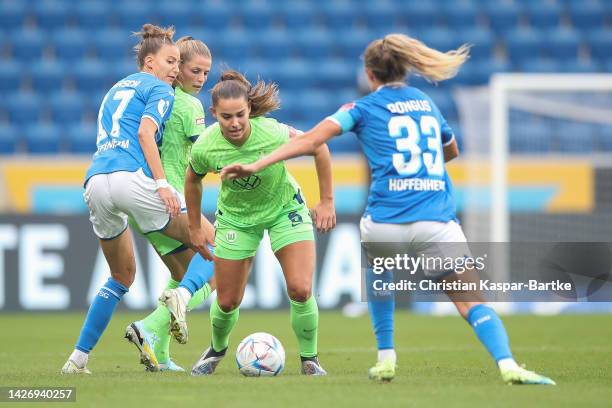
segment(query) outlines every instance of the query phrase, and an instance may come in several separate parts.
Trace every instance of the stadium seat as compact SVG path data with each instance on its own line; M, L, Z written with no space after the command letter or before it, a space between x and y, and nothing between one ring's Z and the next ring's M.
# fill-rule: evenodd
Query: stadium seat
M462 44L461 39L454 31L444 28L433 28L422 32L419 38L429 46L444 52L454 49L458 48Z
M550 127L538 121L533 120L531 121L514 121L510 127L509 142L511 153L540 153L549 152L553 149L552 134Z
M313 71L308 61L303 59L288 59L290 60L280 61L276 68L274 76L281 89L296 90L307 89L313 86L316 79L313 74Z
M31 154L56 154L60 152L61 143L60 142L60 132L58 127L51 124L45 124L36 124L25 127L25 143L27 152Z
M561 21L561 8L558 4L550 2L530 1L525 4L526 8L525 10L528 16L531 26L539 29L552 28L559 26Z
M557 126L556 137L558 150L562 152L587 154L593 152L595 148L595 134L596 126L590 124L573 122L560 124Z
M11 1L2 1L0 4L0 26L4 29L13 31L18 29L22 27L24 23L25 18L27 11L27 5L25 2Z
M27 69L32 82L32 88L37 92L42 94L43 93L55 92L62 88L64 80L67 74L66 69L67 64L63 64L61 61L53 60L41 60L43 61L32 63Z
M490 30L476 27L464 29L459 32L460 44L468 43L473 45L470 50L470 60L485 60L493 58L494 54L495 42L494 36Z
M82 59L86 56L89 46L88 36L86 31L79 29L70 28L57 31L53 34L53 45L56 57L67 62L70 62Z
M612 125L601 125L597 127L596 140L596 146L597 150L608 152L612 152Z
M579 29L585 29L590 30L598 27L602 27L604 23L606 15L606 10L600 2L587 0L579 2L573 2L568 5L569 14L573 26Z
M22 126L33 122L37 122L42 115L40 96L32 92L19 92L11 97L11 103L6 105L6 106L11 124Z
M236 9L236 12L240 14L241 18L242 24L247 30L260 31L265 30L272 26L274 8L265 3L259 3L249 2Z
M78 154L93 154L96 150L97 128L96 124L91 122L84 122L71 126L68 131L68 136L67 140L70 152Z
M129 57L134 55L132 49L137 43L137 39L131 36L131 32L129 30L110 28L103 28L100 30L94 31L91 36L98 58L104 61L111 61Z
M566 28L558 28L547 32L546 49L547 54L552 57L559 60L576 59L578 55L580 40L578 33L574 30Z
M321 3L320 7L322 8L323 15L323 19L328 30L332 30L340 28L351 28L356 22L358 13L355 7L346 2L337 2L332 1Z
M3 93L14 93L20 88L21 84L23 78L22 65L16 61L12 60L0 60L0 65L3 69L0 69L0 91Z
M103 0L87 0L83 1L79 1L74 8L75 18L76 21L79 26L84 29L90 29L93 27L105 27L109 24L110 16L110 9L112 6L107 2Z
M541 58L546 43L545 38L538 30L531 28L520 28L509 31L505 37L506 48L509 60L517 64L537 58Z
M287 1L280 4L275 9L273 13L274 19L280 22L289 30L296 29L296 28L303 29L307 27L312 27L315 25L316 19L315 5L305 0L297 0L295 1Z
M68 69L68 73L71 79L73 80L77 90L87 93L100 90L101 89L108 89L114 82L108 69L107 66L99 61L87 60L78 63Z
M416 30L424 29L432 27L436 22L437 17L439 14L439 10L432 2L416 0L413 0L409 2L401 2L402 5L398 8L397 12L399 16L400 21L404 22L407 27Z
M450 29L456 30L457 29L462 29L473 28L477 26L478 18L478 10L475 4L470 1L460 1L456 2L447 2L442 7L442 11L445 17L445 20Z
M239 61L248 59L255 51L254 45L255 44L252 38L247 31L239 30L230 30L220 37L218 47L214 53L212 58L226 59L228 60Z
M209 30L226 30L230 23L230 19L232 15L230 8L221 2L217 3L208 3L202 6L193 8L192 10L196 18L197 23L201 28Z
M163 26L167 26L174 25L177 30L182 29L196 23L193 10L194 4L189 0L175 0L171 2L161 2L157 7L158 22ZM175 36L176 40L181 36Z
M491 29L497 33L502 34L513 29L518 25L521 12L521 7L518 3L496 2L487 2L485 8L486 14L488 18Z
M74 9L71 5L66 2L58 0L33 1L29 10L29 14L34 16L38 27L44 30L54 30L68 25L72 17Z
M310 128L327 116L334 113L338 108L342 102L340 102L333 97L333 95L326 91L316 90L307 90L302 92L298 95L298 99L296 103L300 113L300 119L307 123Z
M315 69L314 74L316 78L315 83L317 87L328 89L333 89L351 87L357 87L357 77L358 61L351 63L341 59L336 59L334 60L324 60L321 62L314 65Z
M13 126L5 124L0 124L0 155L5 154L12 154L16 153L19 147L19 134L17 128Z
M342 41L341 36L339 35L334 36L334 33L323 29L316 29L314 30L307 29L296 32L293 36L293 53L307 59L318 59L329 58L335 53L335 49Z
M134 73L138 72L138 68L137 63L134 59L130 59L126 58L118 61L110 67L108 72L109 86L111 86L115 83L127 76ZM99 88L98 90L105 93L108 89Z
M457 116L457 112L454 100L452 96L448 91L439 89L433 89L425 91L434 102L440 111L443 116L447 121L451 121L456 120Z
M544 73L554 73L560 71L560 64L558 61L549 59L535 59L533 60L528 60L517 64L518 69L523 72Z
M254 40L257 50L257 57L269 59L275 61L288 58L291 56L293 47L292 41L285 29L271 29L269 30L261 31Z
M599 29L591 31L588 36L589 44L592 58L596 58L603 61L612 57L612 28L606 28L604 29Z
M398 13L392 4L383 2L367 2L364 5L362 10L365 14L365 22L370 29L377 30L383 29L386 30L393 26L395 20Z
M591 60L587 60L569 59L569 60L561 62L560 67L560 72L575 73L592 73L597 72L603 70L599 63Z
M360 151L361 149L359 142L356 136L353 132L347 132L347 133L334 137L326 143L333 154L343 153L355 153Z
M47 100L54 122L59 125L65 125L79 121L80 121L88 107L89 104L85 98L80 93L74 92L61 91L50 95Z
M339 55L351 61L357 61L363 53L369 43L380 36L374 35L370 32L366 30L354 30L348 29L346 30L338 30L333 37L333 44Z
M29 29L25 29L16 31L11 35L12 53L16 58L26 62L42 59L43 51L47 43L45 35L41 30L27 28Z
M139 32L143 24L154 22L157 18L156 7L152 7L147 1L141 0L125 0L112 7L112 14L118 19L120 27L127 31Z

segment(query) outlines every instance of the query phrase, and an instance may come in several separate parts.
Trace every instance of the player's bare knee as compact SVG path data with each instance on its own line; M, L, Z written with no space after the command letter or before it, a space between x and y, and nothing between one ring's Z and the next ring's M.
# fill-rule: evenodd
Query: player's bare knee
M134 283L136 270L135 266L128 265L123 267L116 271L111 270L111 277L123 285L129 288Z
M228 313L237 308L240 304L240 300L238 299L232 298L222 299L218 298L217 300L219 307L223 312Z
M302 287L288 287L288 295L291 300L298 302L304 302L308 300L311 296L311 288L309 287L304 286Z

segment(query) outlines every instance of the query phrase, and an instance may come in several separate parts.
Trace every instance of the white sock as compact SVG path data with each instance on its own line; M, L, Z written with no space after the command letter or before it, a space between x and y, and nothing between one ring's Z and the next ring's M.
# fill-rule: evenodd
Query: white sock
M500 359L497 363L500 370L513 369L519 368L518 364L516 362L513 358L503 358L505 359Z
M397 359L395 350L393 349L385 349L381 350L378 350L378 362L381 362L390 358L394 365L395 363L396 365L396 359Z
M189 302L192 296L192 295L186 288L182 287L178 287L177 290L179 295L184 302L185 304Z
M70 356L69 359L73 361L79 368L84 368L86 365L88 361L88 353L86 353L77 349L74 349L74 350Z

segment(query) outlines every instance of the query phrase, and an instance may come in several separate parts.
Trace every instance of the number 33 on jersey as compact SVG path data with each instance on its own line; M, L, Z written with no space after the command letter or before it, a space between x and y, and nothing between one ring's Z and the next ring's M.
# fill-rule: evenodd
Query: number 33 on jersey
M372 180L365 214L377 222L404 223L427 220L445 222L456 219L452 187L445 168L443 147L453 142L453 133L433 101L424 93L412 86L381 86L377 91L346 105L328 119L338 123L344 132L354 131L361 142L372 173Z

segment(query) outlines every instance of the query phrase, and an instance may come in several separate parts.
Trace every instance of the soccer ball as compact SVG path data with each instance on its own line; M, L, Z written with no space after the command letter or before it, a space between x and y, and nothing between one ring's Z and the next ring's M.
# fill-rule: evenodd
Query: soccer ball
M284 368L285 362L285 352L283 346L277 338L268 333L258 332L248 336L241 341L236 351L236 361L240 372L244 375L249 377L262 376L275 376L280 374Z

